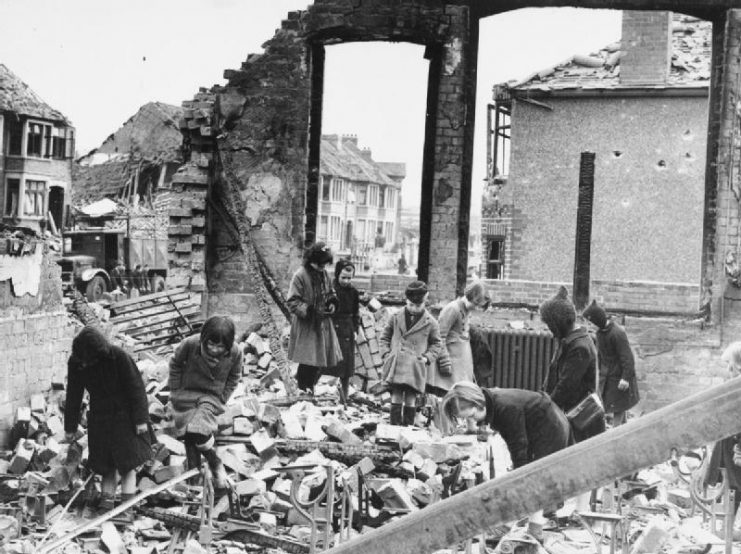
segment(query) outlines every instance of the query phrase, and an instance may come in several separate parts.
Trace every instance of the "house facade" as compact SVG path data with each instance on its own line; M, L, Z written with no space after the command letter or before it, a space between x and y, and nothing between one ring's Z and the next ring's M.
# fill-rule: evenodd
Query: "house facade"
M374 257L379 252L389 252L397 245L400 225L402 183L406 173L404 163L374 161L370 149L359 149L357 136L324 135L321 144L321 175L319 191L319 208L317 214L317 239L326 242L336 254L349 256L364 265L373 265Z
M75 130L65 116L48 105L22 81L4 65L0 64L0 210L3 223L39 230L46 226L50 216L57 228L62 228L70 199L75 138Z
M653 304L658 311L693 312L700 306L700 291L711 50L711 23L691 17L667 12L628 12L623 15L622 40L588 56L576 56L562 64L533 74L523 80L495 86L491 112L489 177L482 210L483 259L482 277L517 282L519 290L529 283L570 283L574 274L576 226L581 153L595 153L590 266L593 295L615 308L648 309Z

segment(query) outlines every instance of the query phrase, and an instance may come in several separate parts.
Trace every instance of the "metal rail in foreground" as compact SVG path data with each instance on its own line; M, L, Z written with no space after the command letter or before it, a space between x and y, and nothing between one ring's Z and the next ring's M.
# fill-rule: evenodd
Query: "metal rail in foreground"
M326 554L426 554L460 542L496 526L544 508L555 507L559 501L587 491L648 466L670 460L673 448L684 449L695 448L735 434L741 430L741 376L636 419L625 425L534 462L369 532L329 550Z

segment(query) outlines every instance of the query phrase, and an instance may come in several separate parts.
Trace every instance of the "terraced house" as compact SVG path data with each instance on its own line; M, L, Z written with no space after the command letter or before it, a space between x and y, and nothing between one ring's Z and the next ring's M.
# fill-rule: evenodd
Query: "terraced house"
M358 261L370 258L370 253L377 249L390 250L397 242L400 220L402 182L406 173L405 163L373 161L371 149L358 147L358 140L356 136L323 135L321 147L321 178L317 232L317 239L327 242L334 251L344 255L349 255Z
M3 223L31 228L37 230L47 226L51 218L58 229L62 227L69 202L74 152L74 128L63 114L48 105L25 83L4 65L0 64L0 213Z

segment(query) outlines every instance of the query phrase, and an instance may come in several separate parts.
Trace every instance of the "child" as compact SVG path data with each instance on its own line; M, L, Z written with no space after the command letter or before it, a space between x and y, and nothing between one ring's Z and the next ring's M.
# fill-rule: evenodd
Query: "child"
M94 328L85 326L73 340L72 351L68 364L67 385L65 408L65 438L68 442L75 441L84 389L88 390L90 401L90 410L88 415L89 465L94 472L102 475L102 496L98 507L101 512L107 512L114 508L117 473L121 475L121 501L129 500L136 491L136 478L135 469L149 460L152 454L149 426L148 400L141 375L133 359L122 349L109 343L105 336Z
M565 415L545 393L516 389L498 388L486 389L467 381L461 381L453 385L442 400L441 410L448 423L448 429L453 429L458 422L464 420L472 421L479 425L486 424L500 433L507 446L515 469L566 447L572 442L570 425Z
M223 316L211 316L204 324L199 335L188 337L180 343L170 361L169 385L171 393L170 398L173 410L176 435L185 441L188 468L198 467L202 454L212 470L215 488L224 490L228 485L226 471L215 450L215 434L218 428L218 417L225 412L225 406L235 389L242 374L242 352L234 342L235 326L230 318Z
M335 277L334 286L336 295L338 299L338 307L331 317L339 341L342 354L342 361L338 364L323 371L324 374L340 377L343 404L347 402L350 379L354 373L355 367L355 335L358 330L360 321L359 312L359 291L351 284L355 271L355 266L349 260L339 260L335 267Z
M406 306L391 317L380 338L381 353L384 357L383 378L390 386L391 397L390 424L395 425L413 425L416 413L416 404L417 394L424 394L427 377L428 367L436 361L442 346L438 323L424 307L428 292L426 284L421 281L414 281L408 285L405 291Z

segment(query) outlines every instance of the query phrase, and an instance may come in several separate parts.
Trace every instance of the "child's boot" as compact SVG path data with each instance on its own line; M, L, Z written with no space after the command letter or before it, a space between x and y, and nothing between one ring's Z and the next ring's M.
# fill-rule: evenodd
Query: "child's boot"
M392 403L390 406L390 425L402 425L403 423L402 415L403 405L401 404Z

